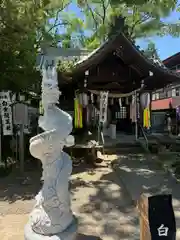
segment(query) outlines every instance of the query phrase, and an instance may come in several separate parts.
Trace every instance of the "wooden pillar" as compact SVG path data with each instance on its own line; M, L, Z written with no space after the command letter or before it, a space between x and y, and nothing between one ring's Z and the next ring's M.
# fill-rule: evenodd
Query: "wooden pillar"
M135 135L137 141L138 138L138 134L139 136L138 131L138 106L137 97L137 93L135 90L135 105L136 111L135 109L136 113L135 126Z
M139 127L140 121L140 114L141 116L140 110L141 112L140 107L140 95L139 91L136 95L136 105L137 111L136 112L137 120L138 134L138 139L140 136L140 125Z
M176 240L176 225L174 213L172 205L172 195L168 194L159 195L155 195L151 196L146 194L142 194L138 202L138 208L140 215L140 240L156 240L161 239L172 240Z

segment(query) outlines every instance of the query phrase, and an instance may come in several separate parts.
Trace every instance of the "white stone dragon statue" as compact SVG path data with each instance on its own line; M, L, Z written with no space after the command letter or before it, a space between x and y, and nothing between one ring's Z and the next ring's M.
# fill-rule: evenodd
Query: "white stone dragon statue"
M36 204L30 215L29 221L25 228L25 240L39 240L43 239L50 240L73 240L76 236L77 226L77 222L71 210L70 200L70 196L68 188L69 184L69 178L72 171L72 162L68 154L62 151L64 145L74 145L74 138L70 134L72 130L72 119L70 115L58 108L56 104L59 102L59 97L60 93L58 88L56 67L48 67L48 69L43 69L42 73L43 77L42 84L42 103L44 110L44 115L39 117L39 126L45 131L30 139L30 152L32 156L41 160L43 168L43 177L44 183L42 188L36 197Z

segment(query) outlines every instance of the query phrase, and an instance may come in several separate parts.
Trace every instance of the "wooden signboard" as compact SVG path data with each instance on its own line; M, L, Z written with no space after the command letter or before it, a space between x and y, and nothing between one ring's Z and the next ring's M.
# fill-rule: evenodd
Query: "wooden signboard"
M0 109L1 121L2 125L3 135L13 135L13 129L12 114L11 103L10 92L8 91L4 92L0 92Z
M28 107L27 105L23 103L18 102L14 104L13 107L13 121L15 125L19 125L24 124L22 125L27 125L29 124L28 113Z
M159 240L157 239L166 240L175 240L176 238L176 225L174 213L172 205L172 195L168 194L151 196L143 194L140 198L138 202L138 207L140 214L140 240Z

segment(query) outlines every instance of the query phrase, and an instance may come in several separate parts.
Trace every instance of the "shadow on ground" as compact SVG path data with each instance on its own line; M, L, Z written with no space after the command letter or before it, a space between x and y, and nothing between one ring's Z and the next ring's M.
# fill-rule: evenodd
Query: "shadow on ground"
M34 198L40 189L42 185L41 181L40 181L42 173L42 169L40 167L34 166L36 167L31 167L31 170L25 172L23 177L21 177L20 171L17 169L13 170L10 175L6 176L8 177L2 178L0 180L0 201L6 201L10 203L14 203L18 200L29 200L34 199ZM78 167L73 167L73 171L72 174L77 174L83 172L89 172L90 174L94 172L96 168L91 166L91 165L85 163L81 163ZM74 183L74 187L72 188L78 187L78 185L82 185L81 184L79 180L75 182Z
M35 169L34 171L26 172L24 173L24 177L20 177L20 175L19 171L14 171L8 176L0 180L0 201L8 201L9 203L13 203L17 201L18 200L29 200L33 199L39 190L41 186L40 178L41 176L41 169Z
M114 173L108 168L100 168L95 170L91 172L88 172L86 176L83 173L82 177L78 177L71 180L71 190L73 197L74 208L73 210L78 213L79 223L79 228L81 232L83 229L89 233L93 231L93 234L100 236L104 239L123 239L134 240L139 239L139 222L137 214L132 201Z
M119 180L107 163L106 166L98 168L90 168L86 164L75 168L71 177L70 188L72 195L72 207L78 218L79 222L79 231L78 240L84 239L91 240L103 239L104 240L109 239L117 240L122 239L134 240L139 239L139 226L137 214L130 198ZM20 214L24 213L23 209L27 209L26 213L32 210L32 201L19 201L20 200L32 200L40 188L40 180L41 172L40 170L31 172L27 172L27 176L31 179L29 185L22 185L22 179L18 178L15 173L1 181L0 186L0 202L6 202L12 204L0 207L0 212L8 206L9 209L4 213L8 215L11 210L13 213ZM15 206L16 210L12 210L10 206ZM30 205L26 206L28 202L31 202ZM21 211L16 209L21 208Z
M132 197L135 203L139 198L142 193L151 195L162 194L172 194L173 200L173 206L176 218L177 229L180 228L180 216L179 212L180 206L180 183L177 183L175 179L169 174L162 169L162 165L156 160L157 156L153 156L149 157L145 156L132 156L128 155L126 156L122 156L113 163L113 167L116 171L118 176L120 176L126 186L126 190L127 188L129 193L130 192Z

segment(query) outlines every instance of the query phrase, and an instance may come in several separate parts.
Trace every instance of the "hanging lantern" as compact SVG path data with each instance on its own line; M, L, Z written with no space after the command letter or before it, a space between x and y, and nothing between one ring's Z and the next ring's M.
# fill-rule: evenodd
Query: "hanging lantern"
M150 103L150 94L148 93L143 93L142 95L141 93L140 99L141 107L144 109L148 107Z

